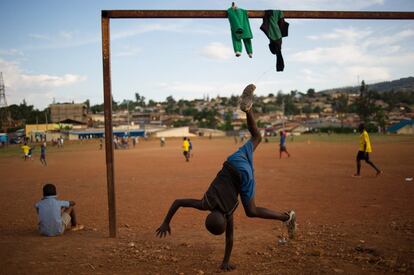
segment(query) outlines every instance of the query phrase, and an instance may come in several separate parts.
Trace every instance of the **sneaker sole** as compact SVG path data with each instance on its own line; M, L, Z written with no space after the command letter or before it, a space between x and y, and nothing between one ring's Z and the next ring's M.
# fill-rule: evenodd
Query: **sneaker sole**
M241 96L240 101L240 109L245 112L249 111L251 108L253 104L253 94L256 88L257 87L253 84L249 84L244 90Z

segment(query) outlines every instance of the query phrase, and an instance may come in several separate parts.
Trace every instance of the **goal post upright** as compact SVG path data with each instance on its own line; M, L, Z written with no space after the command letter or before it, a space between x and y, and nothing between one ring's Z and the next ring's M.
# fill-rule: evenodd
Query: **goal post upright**
M109 233L110 237L116 237L117 233L116 220L115 188L114 171L114 148L113 139L112 116L112 102L111 81L110 58L110 19L106 11L102 11L101 23L102 35L102 48L103 70L103 80L104 102L105 135L105 146L106 162L107 184L108 206L109 228Z

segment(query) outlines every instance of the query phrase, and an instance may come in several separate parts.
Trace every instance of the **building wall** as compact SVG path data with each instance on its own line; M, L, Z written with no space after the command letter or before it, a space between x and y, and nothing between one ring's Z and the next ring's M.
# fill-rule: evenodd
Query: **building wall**
M414 125L407 125L403 127L397 131L397 134L412 134L410 135L414 134Z
M65 139L67 139L67 135L59 132L50 132L46 133L46 141L49 142L53 140L57 140L58 138L63 137Z
M195 135L190 133L189 131L189 127L182 127L178 128L172 128L165 130L160 131L155 133L155 136L158 137L180 137L191 136L195 136Z
M38 132L44 132L53 130L57 130L59 129L59 125L54 123L51 123L47 124L26 124L25 127L25 132L27 136L29 136L33 133Z
M51 104L50 106L51 118L52 122L57 122L62 121L68 119L74 120L82 122L87 122L87 106L84 104L68 104L64 103L66 104Z
M226 136L226 132L220 130L204 128L201 128L195 133L200 136L209 137L211 135L213 137L222 137Z

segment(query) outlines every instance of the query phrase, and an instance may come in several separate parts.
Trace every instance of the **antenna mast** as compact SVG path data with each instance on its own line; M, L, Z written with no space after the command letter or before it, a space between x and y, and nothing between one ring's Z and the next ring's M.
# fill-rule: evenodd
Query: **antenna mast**
M5 91L5 85L3 79L3 75L1 71L0 73L0 125L1 123L0 128L2 131L6 131L7 129L8 128L12 126L12 122L10 114L7 103Z

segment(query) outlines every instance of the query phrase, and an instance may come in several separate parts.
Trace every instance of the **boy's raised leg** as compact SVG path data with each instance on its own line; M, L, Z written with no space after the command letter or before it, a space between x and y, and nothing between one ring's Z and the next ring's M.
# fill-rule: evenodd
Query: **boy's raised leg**
M254 149L256 149L258 145L261 141L261 135L257 127L252 108L253 102L253 94L256 88L254 84L249 84L244 90L241 96L240 101L240 109L246 113L247 126L249 131L251 135L251 141L252 139Z

